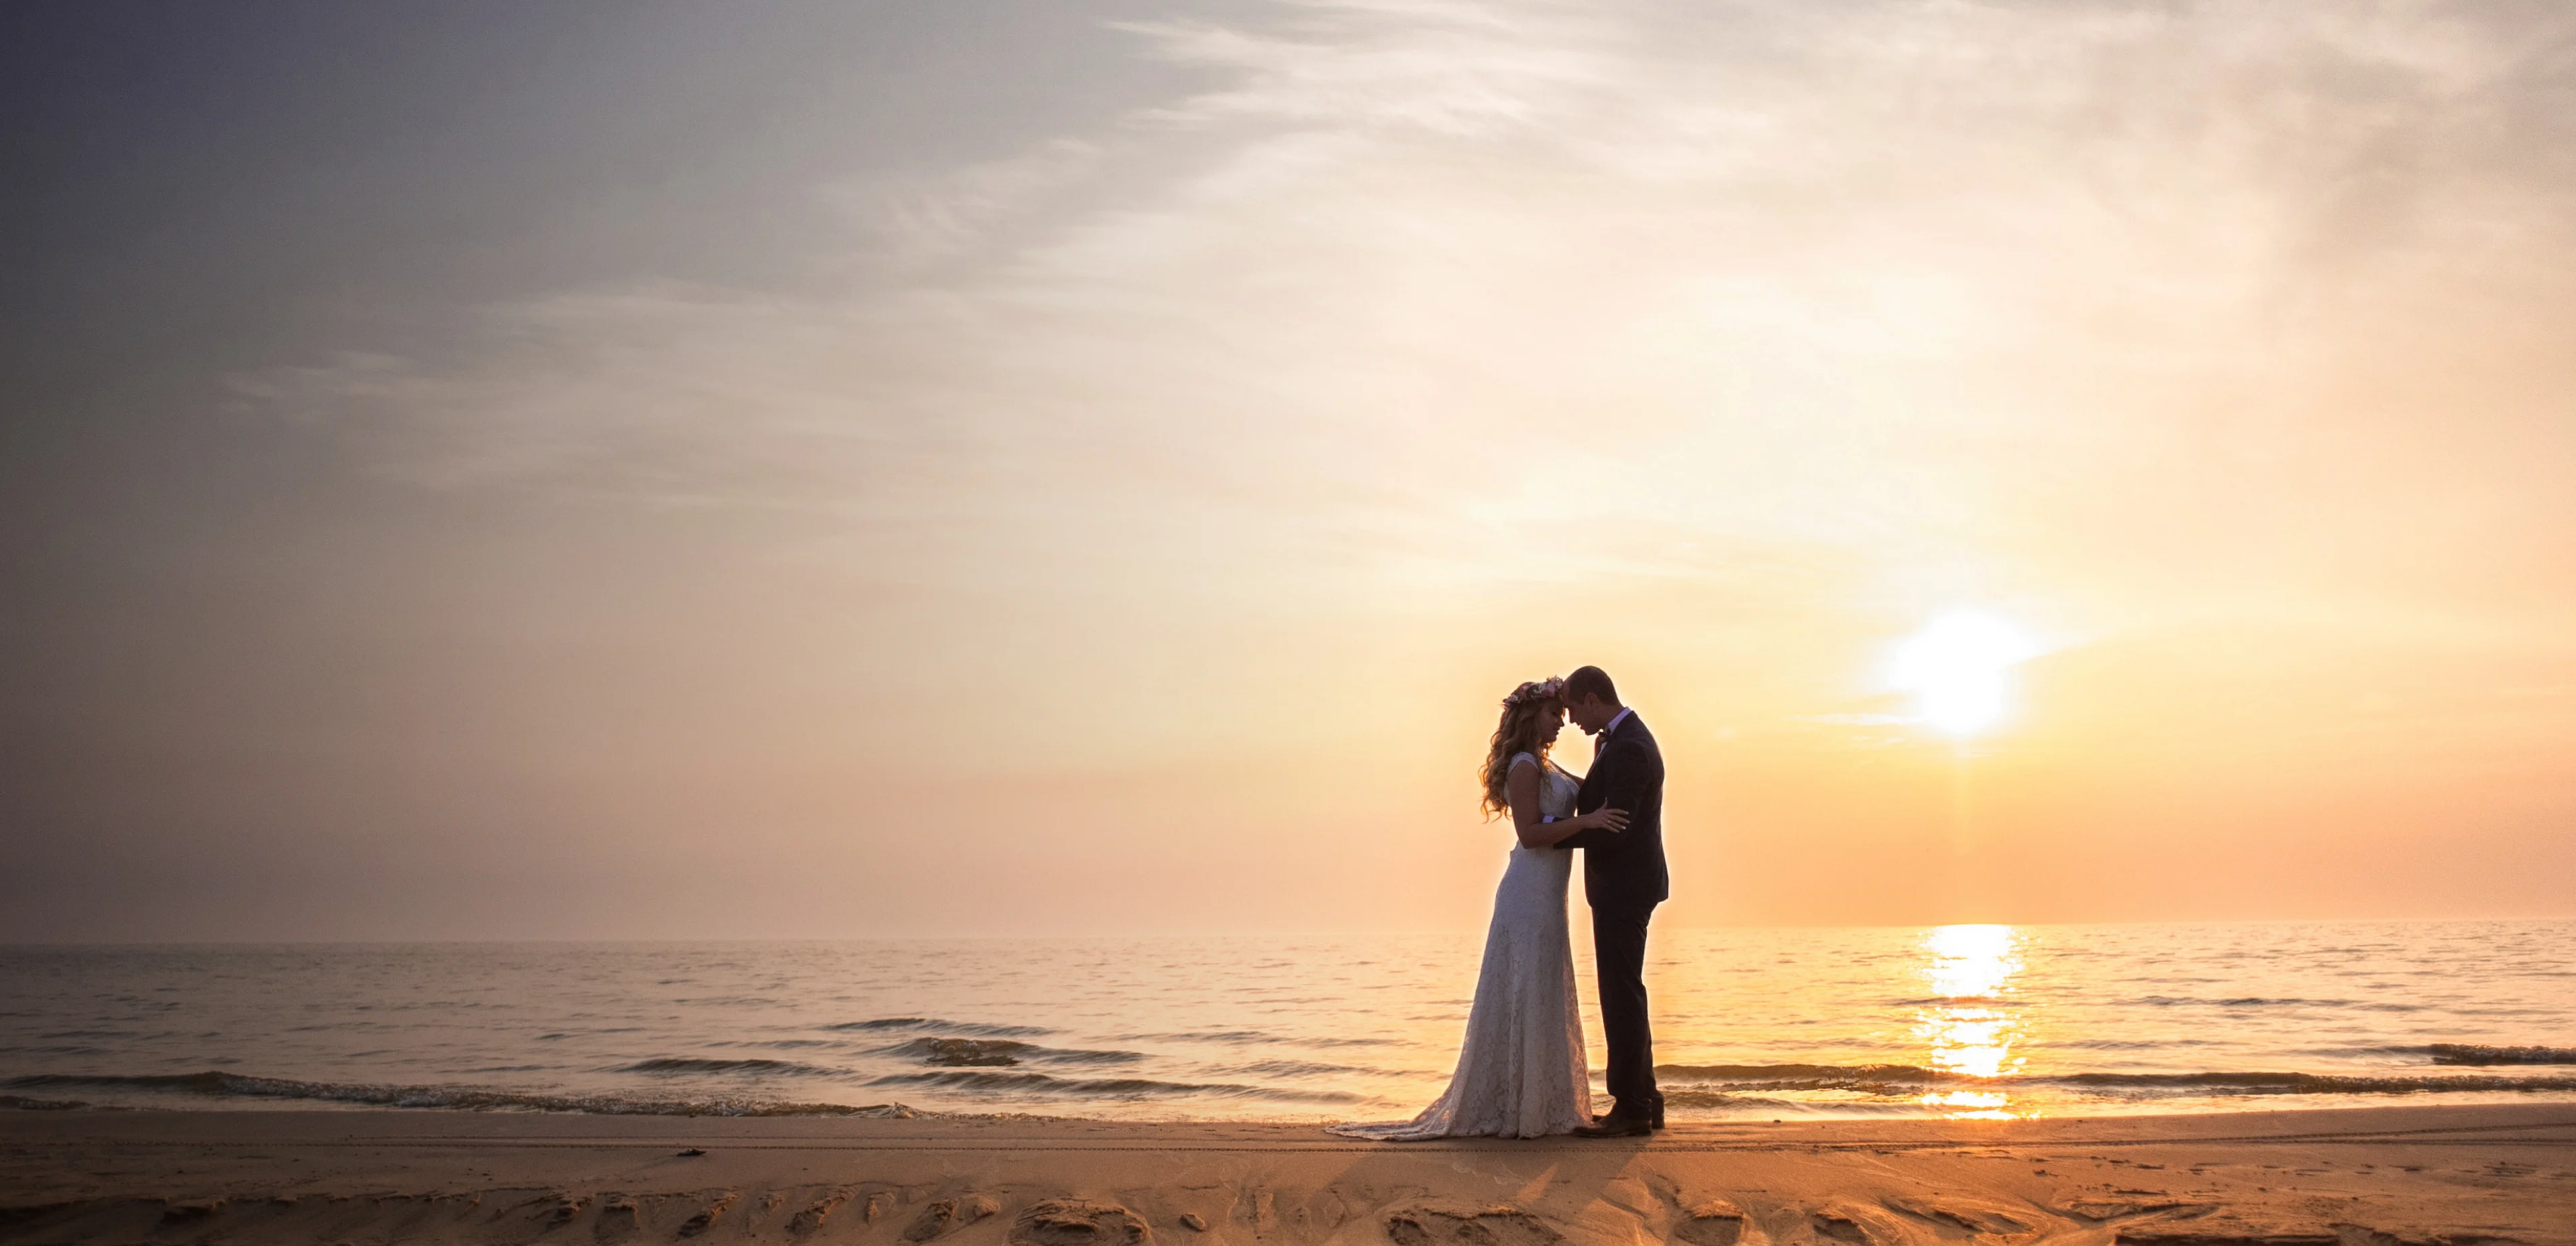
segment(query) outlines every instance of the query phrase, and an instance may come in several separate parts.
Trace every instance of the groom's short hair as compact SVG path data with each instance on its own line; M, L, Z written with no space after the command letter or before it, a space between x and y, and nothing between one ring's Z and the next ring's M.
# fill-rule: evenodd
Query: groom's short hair
M1599 667L1587 665L1576 669L1566 677L1563 689L1564 696L1568 704L1580 704L1588 697L1597 697L1606 704L1615 705L1620 703L1611 677Z

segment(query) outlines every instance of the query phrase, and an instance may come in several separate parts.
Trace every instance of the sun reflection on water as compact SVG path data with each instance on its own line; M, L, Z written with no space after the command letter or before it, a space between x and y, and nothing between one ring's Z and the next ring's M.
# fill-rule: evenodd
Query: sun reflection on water
M2012 927L2000 925L1952 925L1930 929L1922 943L1927 959L1921 971L1930 993L1915 1016L1914 1035L1927 1047L1927 1066L1944 1079L1964 1077L1991 1079L2019 1072L2026 1059L2014 1050L2024 1033L2013 1005L2014 979L2023 967L2019 937ZM1949 1088L1938 1084L1920 1099L1926 1108L1947 1117L1999 1119L2033 1115L2035 1108L2016 1108L1999 1088Z

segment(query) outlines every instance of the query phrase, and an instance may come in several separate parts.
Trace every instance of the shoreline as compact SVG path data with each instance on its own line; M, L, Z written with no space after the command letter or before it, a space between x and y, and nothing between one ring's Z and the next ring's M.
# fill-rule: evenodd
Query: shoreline
M1346 1121L1379 1119L1366 1113L1256 1116L1194 1115L1088 1115L1076 1104L1063 1111L925 1105L892 1100L865 1104L772 1100L661 1100L486 1090L478 1087L425 1087L438 1101L308 1096L208 1095L202 1103L92 1101L0 1093L0 1119L14 1113L221 1115L410 1116L490 1116L695 1121L813 1121L896 1120L1102 1125L1143 1130L1235 1126L1292 1131L1315 1130ZM2147 1103L2081 1112L2047 1112L1991 1117L1953 1111L1877 1106L1786 1104L1740 1115L1675 1114L1675 1124L1698 1128L2042 1123L2305 1117L2339 1113L2560 1109L2576 1116L2576 1091L2429 1095L2405 1103L2400 1096L2345 1096L2327 1103L2307 1095L2249 1096L2226 1108Z
M0 1111L398 1111L525 1112L572 1115L772 1118L984 1117L1113 1121L1142 1126L1243 1121L1296 1126L1401 1117L1411 1103L1345 1103L1332 1110L1197 1113L1130 1099L1008 1103L888 1100L866 1103L735 1094L670 1097L632 1090L515 1089L489 1085L318 1082L209 1069L189 1074L52 1073L0 1079ZM1960 1076L1905 1083L1915 1096L1903 1101L1769 1100L1734 1089L1712 1092L1679 1085L1668 1093L1678 1119L1697 1124L1964 1119L1989 1110L1920 1091L1935 1085L2026 1096L2018 1110L1994 1109L1997 1119L2149 1117L2356 1110L2404 1106L2472 1107L2576 1104L2576 1075L2550 1066L2576 1066L2576 1049L2534 1047L2496 1050L2535 1058L2483 1062L2468 1073L2340 1075L2264 1072L2105 1075L2157 1086L2192 1081L2233 1090L2225 1096L2049 1103L2013 1089L2022 1082ZM1709 1069L1666 1065L1658 1073L1676 1082ZM1812 1074L1818 1066L1750 1066L1752 1071ZM2546 1072L2497 1074L2491 1066L2547 1067ZM2344 1082L2375 1089L2337 1089Z
M1175 1246L1527 1246L1681 1241L1689 1246L1930 1246L2038 1242L2110 1246L2469 1246L2480 1241L2576 1246L2576 1104L2381 1107L1998 1121L1899 1119L1684 1123L1649 1140L1467 1139L1388 1145L1332 1137L1314 1126L1261 1123L1142 1124L1047 1117L680 1117L384 1109L0 1111L0 1242L433 1240L442 1242L821 1240L912 1246Z

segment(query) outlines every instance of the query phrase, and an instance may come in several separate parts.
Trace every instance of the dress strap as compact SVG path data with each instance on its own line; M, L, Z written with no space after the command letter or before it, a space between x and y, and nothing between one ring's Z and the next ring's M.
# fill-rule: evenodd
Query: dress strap
M1524 751L1515 754L1510 760L1510 766L1516 766L1521 762L1525 760L1534 766L1544 770L1544 764L1531 752Z

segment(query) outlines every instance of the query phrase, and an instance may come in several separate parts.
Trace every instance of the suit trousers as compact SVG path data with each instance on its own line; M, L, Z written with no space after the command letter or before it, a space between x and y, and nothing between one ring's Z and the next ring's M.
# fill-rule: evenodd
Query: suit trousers
M1649 922L1655 905L1649 902L1639 905L1621 905L1593 910L1593 937L1598 977L1598 995L1607 1054L1606 1085L1620 1113L1630 1116L1649 1115L1661 1098L1655 1079L1647 994L1642 978Z

